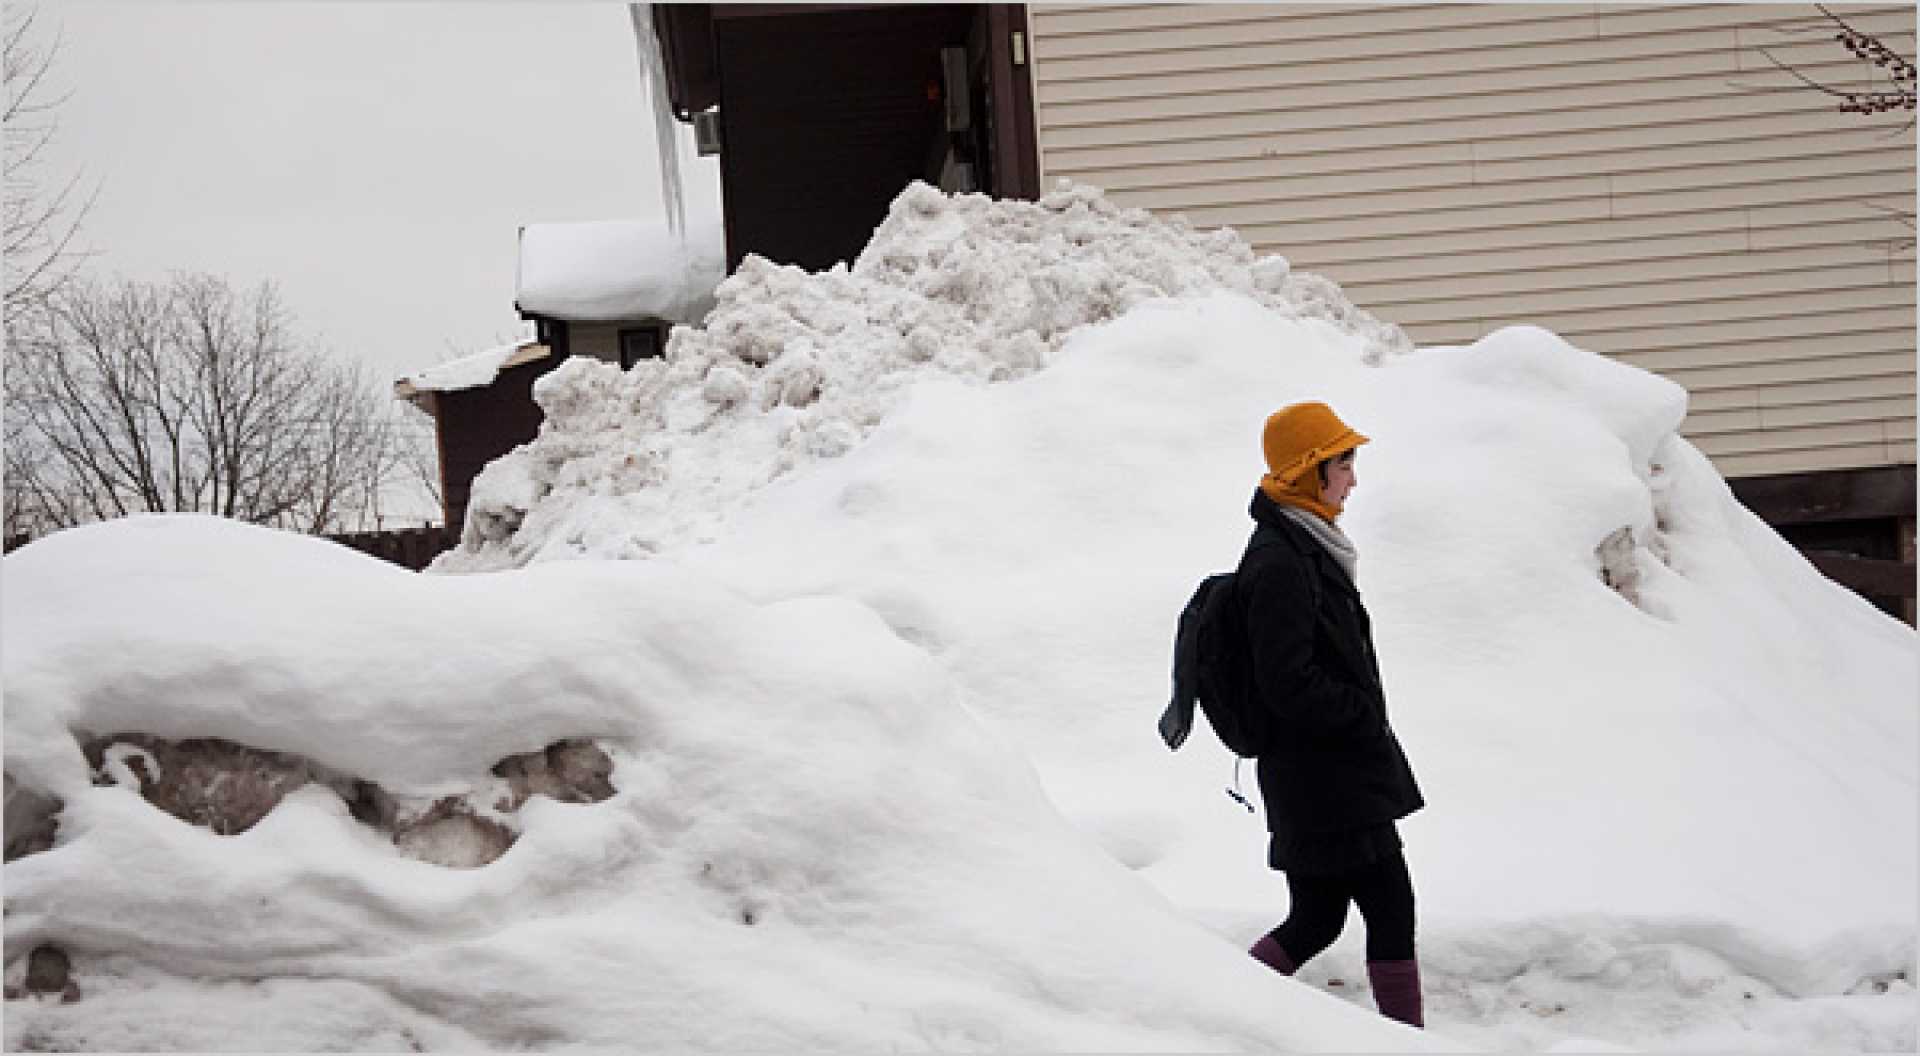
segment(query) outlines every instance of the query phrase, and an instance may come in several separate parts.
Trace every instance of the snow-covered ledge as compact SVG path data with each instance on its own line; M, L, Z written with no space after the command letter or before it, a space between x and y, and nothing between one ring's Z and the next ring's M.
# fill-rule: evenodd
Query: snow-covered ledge
M545 357L553 351L549 346L536 340L524 339L442 363L397 380L394 384L395 397L418 403L423 394L476 388L490 384L502 370Z
M526 225L521 232L516 303L522 314L577 321L608 321L652 317L676 323L697 323L714 304L713 290L725 276L724 233L717 219L690 226L684 239L671 232L663 220L630 220Z

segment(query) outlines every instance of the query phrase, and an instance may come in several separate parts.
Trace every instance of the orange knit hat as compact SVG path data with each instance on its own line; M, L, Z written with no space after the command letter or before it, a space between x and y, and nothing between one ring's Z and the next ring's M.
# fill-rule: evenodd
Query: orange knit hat
M1369 441L1367 437L1351 429L1323 402L1304 402L1290 405L1269 416L1263 429L1262 446L1269 472L1261 479L1261 489L1276 502L1306 508L1331 522L1340 514L1342 507L1322 501L1319 476L1309 471L1327 459L1335 458Z

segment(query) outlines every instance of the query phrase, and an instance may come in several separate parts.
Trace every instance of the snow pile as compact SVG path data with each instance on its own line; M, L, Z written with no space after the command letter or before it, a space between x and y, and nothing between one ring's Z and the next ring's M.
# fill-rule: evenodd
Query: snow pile
M1017 729L1056 797L1074 813L1147 798L1126 790L1169 770L1151 723L1164 687L1173 616L1201 573L1233 564L1250 528L1244 509L1261 469L1257 435L1266 412L1297 399L1324 398L1368 436L1348 517L1399 730L1435 808L1412 823L1428 888L1461 893L1431 905L1504 917L1571 911L1714 917L1794 942L1857 926L1913 920L1916 715L1912 632L1824 579L1739 505L1701 453L1677 435L1685 393L1657 376L1573 348L1543 330L1513 327L1466 349L1426 350L1380 369L1360 367L1350 339L1229 296L1157 306L1076 338L1048 371L988 392L953 383L922 385L862 448L737 509L722 540L675 553L761 599L826 594L863 600L905 636L934 650L983 709ZM1155 848L1148 871L1185 869L1165 840L1193 838L1191 803L1218 800L1216 757L1191 750L1170 765L1206 765L1195 786L1128 817L1082 819ZM1603 575L1603 543L1629 538L1622 570ZM1786 849L1809 866L1755 871L1755 859ZM1630 599L1607 580L1633 580Z
M1542 1044L1575 1031L1640 1044L1880 1046L1911 1037L1914 954L1916 683L1913 633L1825 579L1740 505L1694 445L1675 435L1687 401L1671 382L1569 346L1542 329L1509 327L1468 349L1426 349L1371 370L1347 334L1225 297L1152 305L1071 338L1051 367L1008 387L925 381L857 451L766 490L732 513L724 537L667 551L762 600L825 594L857 599L939 657L981 709L1017 734L1068 819L1222 935L1248 942L1284 912L1284 887L1262 866L1260 828L1220 792L1231 776L1224 755L1192 747L1169 759L1155 734L1174 614L1202 573L1232 564L1245 538L1263 416L1295 399L1327 399L1368 436L1346 525L1356 541L1398 728L1432 806L1404 826L1423 905L1423 947L1433 959L1435 1020L1487 1044ZM1351 979L1361 969L1357 923L1308 980Z
M1283 257L1259 258L1230 228L1206 232L1111 204L1096 187L1065 185L1036 203L944 194L918 182L902 193L855 264L813 274L750 257L717 290L718 304L701 327L675 328L663 359L626 370L577 358L544 377L534 392L546 416L538 439L489 466L475 481L461 546L435 563L438 571L479 571L563 556L644 556L688 538L709 536L735 502L798 466L847 452L888 415L911 384L938 375L992 383L1021 377L1045 365L1068 334L1158 298L1234 290L1288 318L1323 319L1354 338L1355 353L1374 363L1411 348L1403 332L1356 309L1331 282L1291 270Z
M1825 579L1736 501L1706 457L1676 433L1687 403L1679 387L1526 326L1399 356L1349 318L1206 269L1233 240L1127 218L1085 191L1013 206L911 190L854 268L813 275L752 263L729 281L704 329L677 329L668 362L629 372L569 363L538 391L550 420L539 441L492 465L459 567L527 566L475 576L413 576L328 545L192 518L142 518L43 539L5 559L6 762L29 833L7 871L9 984L70 953L82 1000L10 1007L9 1047L622 1047L1386 1050L1447 1040L1481 1049L1902 1050L1913 1044L1920 721L1914 633ZM1372 1016L1359 923L1290 982L1264 974L1241 951L1285 912L1285 883L1265 868L1262 825L1221 794L1231 763L1204 732L1170 756L1156 734L1175 616L1197 579L1239 557L1266 414L1300 399L1324 399L1368 436L1347 514L1395 722L1430 804L1402 827L1418 890L1430 1037L1408 1035ZM230 838L180 822L138 795L148 740L216 739L308 760L319 777ZM458 855L402 845L400 829L450 801L513 837L497 860ZM587 741L611 760L608 799L537 793L519 760ZM1109 276L1141 257L1194 289L1167 300ZM392 823L350 804L361 782L396 804ZM1105 257L1130 226L1160 247ZM51 799L59 808L52 849L32 821ZM122 745L95 773L81 744Z
M695 323L712 307L713 291L725 274L724 232L716 220L693 227L683 235L653 221L608 221L527 225L521 232L516 305L521 311L565 320L605 321L655 317L678 323Z
M8 1049L367 1050L592 1047L651 1050L1020 1048L1025 1050L1380 1049L1440 1044L1306 988L1280 985L1236 947L1186 920L1052 812L1020 754L977 720L942 668L856 603L828 597L755 605L667 562L551 565L487 577L416 576L322 541L196 516L136 517L45 538L5 559L6 774L62 803L56 845L6 865L8 983L58 992L58 979L29 980L27 965L72 967L75 1003L16 1001L5 1018ZM133 790L159 756L130 750L94 769L77 741L132 732L171 739L219 737L403 796L508 796L495 761L572 739L593 741L611 759L610 796L596 803L533 795L498 817L517 837L503 856L481 868L445 868L408 857L324 780L295 789L246 831L226 836L163 812Z
M1221 794L1232 768L1207 736L1170 758L1156 736L1175 613L1203 573L1233 565L1246 538L1262 418L1286 402L1324 398L1368 436L1347 514L1398 729L1431 805L1403 827L1421 904L1434 1024L1483 1044L1534 1045L1575 1031L1637 1044L1781 1046L1796 1038L1862 1048L1913 1036L1917 693L1913 632L1830 582L1741 506L1700 451L1674 433L1686 410L1679 387L1527 327L1503 330L1466 349L1430 349L1367 368L1352 337L1223 295L1148 306L1070 339L1050 368L1009 386L923 383L859 450L764 491L733 514L722 539L670 552L761 600L823 595L856 598L938 657L982 711L1019 735L1052 798L1079 828L1223 935L1249 942L1285 912L1284 886L1264 866L1260 825ZM1307 980L1352 979L1361 968L1358 921ZM1826 1008L1883 989L1908 998ZM1662 1013L1638 1020L1608 1010L1655 1007Z

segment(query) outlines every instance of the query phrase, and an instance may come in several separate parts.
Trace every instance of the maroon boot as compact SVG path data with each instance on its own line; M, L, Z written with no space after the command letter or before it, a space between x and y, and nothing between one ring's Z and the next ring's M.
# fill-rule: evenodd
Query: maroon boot
M1283 975L1291 976L1296 971L1298 966L1272 935L1268 934L1261 937L1248 951L1250 955L1268 967Z
M1384 1016L1417 1028L1424 1028L1422 998L1418 965L1415 959L1390 961L1368 961L1367 967L1377 1007Z

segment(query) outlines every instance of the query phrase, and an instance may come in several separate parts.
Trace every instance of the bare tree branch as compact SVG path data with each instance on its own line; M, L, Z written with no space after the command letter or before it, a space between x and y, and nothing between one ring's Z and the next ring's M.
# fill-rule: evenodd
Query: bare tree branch
M0 250L5 256L4 319L10 344L30 302L55 290L72 275L85 255L74 248L81 225L97 198L98 190L85 191L78 173L50 186L42 181L43 153L58 133L57 111L67 96L48 96L49 77L59 50L59 39L41 47L34 42L38 14L31 6L9 5L6 10L0 61L7 97L4 119L5 164L4 232L0 232Z
M1783 61L1764 46L1756 49L1775 67L1789 74L1805 87L1839 100L1838 110L1865 116L1898 111L1914 112L1916 108L1916 69L1912 60L1896 51L1876 35L1860 30L1822 4L1814 4L1815 8L1831 25L1832 40L1870 68L1869 85L1878 80L1884 86L1855 89L1842 88L1810 76L1794 65ZM1816 26L1780 30L1803 34L1820 29ZM1914 126L1910 119L1902 132Z
M223 280L203 275L180 275L162 285L125 280L105 285L78 279L39 300L31 311L32 348L9 363L5 496L7 534L33 534L129 512L205 512L316 534L364 528L400 459L389 399L362 369L302 348L271 285L241 298Z
M439 447L431 417L427 412L410 404L404 404L411 430L402 425L396 448L407 481L424 492L436 510L444 510L444 501ZM414 421L413 416L428 419L423 425Z

